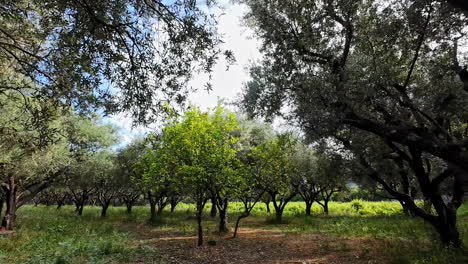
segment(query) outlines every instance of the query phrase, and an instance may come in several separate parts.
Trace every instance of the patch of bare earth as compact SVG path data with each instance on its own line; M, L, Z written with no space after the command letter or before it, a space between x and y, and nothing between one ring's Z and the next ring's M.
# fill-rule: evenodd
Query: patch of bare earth
M191 263L214 263L218 264L229 263L244 263L248 264L261 263L328 263L332 264L351 263L363 264L380 263L385 263L384 257L378 255L379 243L374 240L357 238L353 239L336 237L323 234L311 234L301 235L261 229L241 228L237 239L231 238L232 234L221 236L211 236L205 239L205 245L201 247L196 246L197 236L185 236L168 231L163 231L142 226L139 229L131 231L140 245L153 248L165 262L186 264ZM153 257L145 256L134 259L132 263L157 263ZM209 240L217 241L215 246L206 245Z

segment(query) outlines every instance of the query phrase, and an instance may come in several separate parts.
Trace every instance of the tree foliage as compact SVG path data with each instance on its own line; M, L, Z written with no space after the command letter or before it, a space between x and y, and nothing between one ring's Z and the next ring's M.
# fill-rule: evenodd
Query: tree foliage
M122 0L115 1L61 0L34 1L28 0L8 0L1 3L0 10L0 56L2 60L1 68L8 68L12 71L1 81L0 92L8 90L26 93L38 98L51 98L58 102L73 106L76 110L84 112L96 106L103 106L110 112L118 110L128 110L140 121L145 121L153 114L159 112L166 102L182 103L185 99L186 93L185 85L194 73L199 71L209 73L221 52L218 45L221 41L216 31L217 22L211 10L214 1L201 2L188 0L165 1L155 0L136 1ZM230 52L226 52L227 57L232 58Z

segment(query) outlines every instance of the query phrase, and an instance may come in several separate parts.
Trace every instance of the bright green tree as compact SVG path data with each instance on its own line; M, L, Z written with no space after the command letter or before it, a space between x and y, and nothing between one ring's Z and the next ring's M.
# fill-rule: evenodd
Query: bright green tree
M176 183L181 187L186 195L193 199L196 205L198 229L198 245L202 246L203 242L202 215L205 204L211 196L214 188L219 188L223 182L236 175L233 165L236 161L236 149L234 148L237 138L234 133L238 128L234 114L227 112L222 106L218 106L210 112L203 112L196 108L184 114L180 119L174 118L163 130L160 141L161 146L158 151L158 159L164 160L158 170L161 174L167 174L174 178Z
M286 133L277 135L276 137L266 142L261 144L254 148L251 154L256 163L254 166L263 187L270 196L275 210L277 222L281 222L284 209L287 203L297 194L292 182L296 169L294 162L292 160L297 139L290 134Z

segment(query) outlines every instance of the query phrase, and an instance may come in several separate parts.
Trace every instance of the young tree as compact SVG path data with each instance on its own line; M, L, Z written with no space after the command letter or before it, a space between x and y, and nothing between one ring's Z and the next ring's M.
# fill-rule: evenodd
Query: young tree
M323 181L325 179L320 179L318 171L317 161L318 157L317 152L312 148L303 144L298 144L297 148L294 154L293 161L296 165L297 170L293 177L292 183L298 193L304 201L306 205L305 210L306 215L311 215L311 209L314 202L318 200L319 194L323 191L323 187L318 183Z
M141 156L144 152L146 146L144 140L138 139L128 145L124 148L118 151L116 159L116 167L118 176L118 180L121 186L120 190L119 197L127 207L127 213L130 214L133 206L142 195L142 191L137 183L141 176L136 173L135 168L136 163L140 160Z
M111 203L113 199L115 199L119 193L122 187L121 182L119 182L119 176L117 172L116 163L115 165L116 159L114 154L109 151L101 151L96 154L96 162L100 169L99 171L95 171L94 180L95 190L94 194L102 208L101 213L101 217L106 217L107 213L107 210Z
M232 132L237 129L237 123L233 114L227 113L222 107L218 106L211 112L204 113L196 108L186 113L180 120L175 119L167 126L163 130L159 157L166 162L157 163L161 164L160 171L166 169L181 187L186 195L194 200L196 204L198 229L198 244L200 247L203 243L202 214L205 205L212 194L212 184L225 177L234 173L232 165L236 158L236 152L234 145L237 139Z
M322 206L325 214L329 214L329 209L328 204L334 194L341 191L345 189L345 185L346 181L350 179L350 171L346 162L346 161L340 154L328 151L329 152L319 152L318 158L316 162L316 167L318 178L319 179L318 183L320 190L319 194L316 198L317 203Z
M140 177L136 178L139 186L144 192L150 204L150 220L153 221L161 214L163 210L169 202L169 196L173 188L176 188L174 175L177 168L174 163L170 161L171 157L159 135L151 135L147 140L151 143L151 147L146 150L147 151L140 156L140 161L135 164L135 171Z
M276 220L279 224L281 222L284 209L288 202L296 195L296 191L292 184L292 178L295 172L295 164L291 161L293 156L296 140L289 134L280 134L273 139L259 145L253 149L252 156L255 161L256 159L255 169L258 173L261 183L266 191L270 196L276 213Z
M112 126L99 124L99 118L95 117L91 118L77 116L73 116L67 119L65 127L67 136L69 143L68 147L71 153L72 158L72 163L66 173L66 178L65 182L70 192L78 214L82 215L84 206L98 188L97 181L100 175L107 167L111 163L106 163L102 152L109 148L117 141L115 130Z

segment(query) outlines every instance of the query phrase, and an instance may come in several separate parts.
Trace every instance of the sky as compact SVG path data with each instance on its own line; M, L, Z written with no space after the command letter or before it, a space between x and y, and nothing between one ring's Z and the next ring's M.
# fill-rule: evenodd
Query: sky
M259 45L259 41L253 37L253 31L242 24L242 17L246 10L245 6L236 4L232 4L227 1L220 1L224 14L220 17L218 30L223 36L224 43L221 48L231 50L234 54L236 62L228 68L225 60L219 60L214 69L211 82L213 88L209 93L203 88L208 80L206 75L201 75L195 76L189 84L191 86L199 90L188 97L189 103L197 106L204 110L214 107L219 100L232 101L241 93L243 85L248 79L248 72L247 67L251 61L260 59ZM109 123L119 128L121 136L121 142L118 147L124 146L132 141L135 137L142 137L151 130L157 129L157 124L147 127L132 127L132 118L124 113L120 113L103 119L105 123Z

